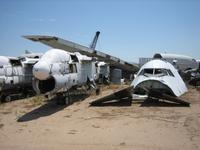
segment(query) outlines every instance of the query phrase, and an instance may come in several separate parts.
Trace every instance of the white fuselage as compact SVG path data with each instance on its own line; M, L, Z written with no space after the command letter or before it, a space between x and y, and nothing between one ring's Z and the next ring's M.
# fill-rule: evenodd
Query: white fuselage
M54 93L68 90L69 89L74 86L80 86L86 83L88 79L90 80L94 79L95 75L95 70L93 66L92 58L82 55L78 53L70 53L63 50L57 49L51 49L44 54L38 62L34 65L33 70L33 74L35 78L33 85L37 93Z
M132 85L133 86L135 91L136 91L139 89L145 88L148 89L155 89L161 91L159 92L164 92L171 95L177 96L177 97L181 95L187 91L187 88L185 84L180 76L178 72L174 67L174 66L169 63L169 62L158 59L153 59L155 60L152 60L143 65L139 71L135 79L133 80Z
M3 90L12 89L16 86L20 85L21 84L25 84L23 70L23 68L20 61L16 58L12 57L12 58L10 57L0 56L0 89Z
M32 85L32 76L33 78L32 69L33 65L39 60L39 58L35 58L21 57L20 58L16 57L12 57L0 56L0 89L3 91L7 90L12 91L9 93L15 93L15 88L20 88L22 89L26 87L31 87ZM6 94L5 92L4 94Z

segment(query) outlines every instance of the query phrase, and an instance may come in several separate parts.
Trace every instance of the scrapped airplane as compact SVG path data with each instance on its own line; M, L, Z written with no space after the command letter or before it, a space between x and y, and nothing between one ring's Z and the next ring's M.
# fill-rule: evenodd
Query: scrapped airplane
M69 90L75 87L75 88L83 86L87 86L92 88L96 88L95 79L96 81L96 60L93 60L93 58L83 55L77 52L78 53L73 53L67 52L63 50L57 49L52 49L48 51L47 51L41 58L33 67L33 74L35 78L33 82L33 86L35 90L38 94L45 94L50 96L55 95L59 97L59 103L65 104L69 104L70 102Z
M25 54L19 57L12 57L0 56L0 101L9 101L13 99L14 98L21 98L35 94L34 93L34 91L32 87L32 79L33 75L32 74L32 70L33 64L34 64L40 59L38 58L42 55L30 54Z
M121 98L125 96L130 97L128 93L132 93L132 88L135 93L146 94L150 97L154 98L163 99L183 104L188 105L188 103L174 97L178 97L187 91L187 89L184 83L178 73L176 69L169 63L165 61L161 60L152 60L143 66L140 70L136 77L133 81L130 87L118 91L110 95L106 95L106 102L110 98L116 97ZM50 46L54 48L59 48L69 52L79 52L84 55L91 57L97 57L99 61L103 61L109 64L110 67L115 67L127 72L128 73L134 73L138 70L138 66L129 63L118 58L112 56L90 48L80 45L70 41L64 40L60 38L52 36L38 36L33 35L29 36L23 36L26 38L33 41L38 41L46 45ZM91 104L95 104L100 101L104 101L102 97L101 99L94 102ZM125 92L127 94L122 94Z
M178 72L169 62L158 59L155 59L148 62L141 67L136 77L133 81L131 85L132 86L133 86L135 92L141 94L146 92L147 89L148 91L152 89L160 92L163 93L169 94L169 95L178 97L187 92L187 88L185 84L180 76Z
M147 95L148 98L155 99L160 99L185 105L189 106L189 103L184 101L177 98L186 92L187 92L187 88L185 84L179 74L177 70L175 69L173 65L166 61L164 61L160 59L155 59L148 62L141 67L135 78L131 84L131 86L115 92L109 95L107 95L105 99L103 98L98 99L92 102L91 105L96 105L100 103L112 100L113 98L117 99L127 97L132 97L131 94ZM122 94L125 93L127 94Z
M79 86L87 84L91 87L96 88L95 82L94 81L101 78L101 82L105 83L109 83L110 66L112 67L114 66L122 69L132 73L136 71L138 67L131 64L120 59L103 53L96 50L95 49L98 37L100 33L98 30L89 48L57 37L47 36L23 36L27 39L34 41L38 41L42 43L57 49L54 49L46 52L41 59L33 68L33 72L35 79L34 84L34 88L37 93L45 93L50 95L54 94L59 95L64 99L61 103L69 103L69 95L67 91L75 86ZM93 58L97 58L96 62L91 61ZM71 70L71 66L75 67L75 71ZM83 58L91 59L87 61Z

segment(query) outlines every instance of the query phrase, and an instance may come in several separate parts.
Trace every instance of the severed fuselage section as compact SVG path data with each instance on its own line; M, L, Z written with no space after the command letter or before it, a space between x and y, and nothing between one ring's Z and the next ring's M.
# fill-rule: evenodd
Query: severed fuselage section
M152 89L169 95L178 97L187 92L187 88L185 84L179 74L177 70L169 63L165 61L159 59L155 59L153 60L152 60L143 65L139 71L136 77L133 81L131 85L132 85L134 89L134 93L139 94L146 94L147 91L152 90Z
M155 59L150 61L143 65L137 74L134 80L132 81L131 86L125 88L121 90L119 90L104 97L95 100L90 103L92 105L97 105L110 101L114 99L132 98L133 99L134 95L137 95L142 97L146 99L148 97L148 99L155 99L159 100L160 99L165 100L169 102L177 103L185 106L189 106L189 103L178 98L176 98L180 96L186 92L187 92L187 88L185 84L179 74L177 70L169 63L165 61L159 59ZM141 95L145 95L146 96L141 96Z

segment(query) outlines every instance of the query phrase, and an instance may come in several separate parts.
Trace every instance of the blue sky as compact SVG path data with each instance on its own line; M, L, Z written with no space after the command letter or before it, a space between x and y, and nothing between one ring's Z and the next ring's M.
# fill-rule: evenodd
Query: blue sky
M34 42L22 38L22 35L51 35L56 36L88 46L91 42L95 33L97 30L101 31L100 37L97 45L97 49L128 61L134 61L136 62L139 57L152 57L154 53L158 52L175 53L187 55L200 59L200 1L196 0L112 0L31 0L0 0L0 55L17 56L25 52L23 50L29 50L33 52L44 52L51 48L38 43Z

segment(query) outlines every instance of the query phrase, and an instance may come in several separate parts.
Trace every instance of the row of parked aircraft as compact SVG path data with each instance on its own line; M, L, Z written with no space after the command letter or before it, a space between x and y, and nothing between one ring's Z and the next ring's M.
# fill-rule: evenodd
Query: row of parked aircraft
M2 57L0 64L1 88L1 99L10 99L10 93L4 91L17 87L25 93L29 93L24 89L30 89L26 86L31 86L37 94L43 94L52 96L54 95L58 96L62 103L66 104L70 104L70 99L69 90L84 86L84 87L98 89L97 81L100 76L98 71L100 67L105 70L109 70L107 66L121 69L127 73L133 73L138 72L130 87L111 94L107 100L114 95L120 98L125 97L131 97L132 93L140 94L144 95L145 94L152 98L165 99L174 102L188 105L190 104L173 97L179 97L187 91L187 87L180 76L178 72L173 65L164 60L157 58L155 58L142 66L139 71L138 66L129 63L113 56L95 50L95 46L100 32L97 32L90 48L56 37L50 36L23 36L27 39L34 41L38 41L54 48L43 54L38 55L34 54L27 54L17 58L10 58ZM108 80L108 72L102 75L104 79ZM91 104L96 104L103 101L100 99ZM4 88L4 85L9 85L8 88ZM9 70L9 65L10 67L10 73Z

